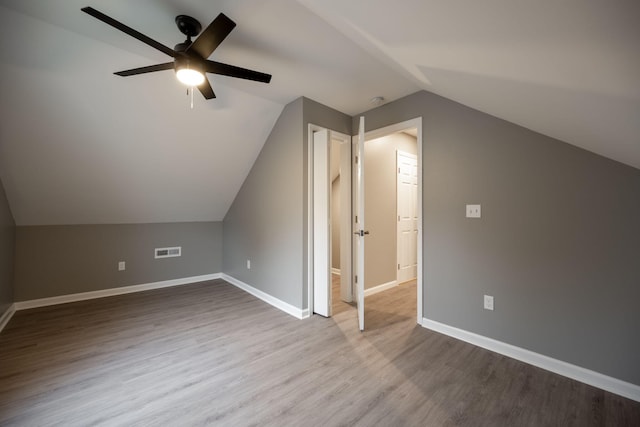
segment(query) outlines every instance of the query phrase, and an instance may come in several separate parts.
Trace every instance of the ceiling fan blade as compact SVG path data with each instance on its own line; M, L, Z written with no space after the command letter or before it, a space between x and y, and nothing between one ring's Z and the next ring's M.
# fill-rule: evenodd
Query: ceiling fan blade
M172 57L176 56L175 51L164 45L133 29L91 7L85 7L80 10L127 34L160 51Z
M204 59L208 58L211 54L229 34L234 29L236 25L232 20L222 13L221 12L198 37L189 47L186 51L195 51L200 57Z
M238 78L256 81L265 83L269 83L272 76L268 74L239 67L208 60L204 62L206 72Z
M198 88L201 93L204 97L205 99L209 99L216 98L216 96L211 86L209 81L205 77L205 80Z
M175 62L170 62L168 63L159 64L148 66L116 72L114 74L125 77L135 75L153 72L167 70L175 68Z

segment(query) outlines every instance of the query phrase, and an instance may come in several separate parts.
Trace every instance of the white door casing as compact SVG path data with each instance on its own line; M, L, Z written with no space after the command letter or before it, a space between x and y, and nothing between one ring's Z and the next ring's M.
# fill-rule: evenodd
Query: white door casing
M365 265L364 261L365 243L365 216L364 209L365 205L364 194L364 149L365 137L364 133L365 125L365 117L360 117L358 138L356 144L356 160L355 164L356 186L356 195L355 199L356 205L357 219L354 230L357 242L356 273L356 287L358 319L359 329L363 332L365 327L364 320L364 301Z
M330 146L328 130L324 129L313 133L313 257L313 283L313 312L326 317L331 316L331 250L330 219L330 201L331 189L329 179ZM319 284L328 284L323 286Z
M351 138L342 138L340 145L340 220L340 256L341 282L340 291L341 300L349 303L353 301L352 274L352 256L351 252L352 230L352 207L351 199L352 195L351 186Z
M397 181L397 284L417 278L418 211L417 206L418 169L417 164L417 155L400 151L396 151Z
M341 213L347 216L345 226L340 228L346 232L346 237L341 237L341 253L348 257L345 265L341 267L341 277L348 279L340 286L345 286L348 292L353 293L352 272L352 226L351 222L352 215L351 198L352 194L351 157L352 137L314 124L308 124L308 154L307 161L308 169L307 204L309 214L307 218L308 253L307 260L307 308L305 318L316 311L324 316L331 315L331 223L330 210L331 206L330 195L331 186L330 179L330 140L335 139L340 140L341 146L347 145L346 170L344 184L347 199L346 208L341 209ZM326 200L324 196L325 188L322 182L326 184ZM320 183L319 189L315 188L316 182ZM316 300L321 301L316 308ZM320 200L316 204L316 196ZM319 165L314 164L319 159ZM326 203L326 208L322 205Z

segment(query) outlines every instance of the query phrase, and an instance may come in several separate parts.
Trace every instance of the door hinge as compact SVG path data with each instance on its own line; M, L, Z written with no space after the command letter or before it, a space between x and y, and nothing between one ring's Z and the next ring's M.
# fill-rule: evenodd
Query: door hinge
M355 219L355 223L358 223L358 217L356 214Z
M358 156L355 156L355 163L358 164Z
M400 264L398 264L397 268L399 271L400 267Z
M359 276L355 275L355 283L358 283L358 277Z
M398 214L398 221L400 221L400 216Z

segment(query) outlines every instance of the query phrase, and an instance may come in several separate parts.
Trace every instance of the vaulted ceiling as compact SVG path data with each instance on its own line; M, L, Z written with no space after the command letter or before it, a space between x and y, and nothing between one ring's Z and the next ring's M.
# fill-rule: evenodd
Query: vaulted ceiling
M383 95L387 101L424 89L561 140L640 168L640 56L636 53L640 35L640 8L637 1L587 2L582 0L513 2L508 0L470 1L296 0L166 0L160 1L52 0L46 1L0 0L0 114L0 173L16 222L22 225L222 220L284 105L302 95L352 115L371 108L370 98ZM196 93L192 110L184 89L170 71L125 78L112 75L117 71L169 60L161 53L80 12L82 6L92 6L170 47L183 40L173 21L177 14L193 15L205 26L222 11L239 25L213 54L212 59L274 74L270 85L209 75L218 99L206 101Z

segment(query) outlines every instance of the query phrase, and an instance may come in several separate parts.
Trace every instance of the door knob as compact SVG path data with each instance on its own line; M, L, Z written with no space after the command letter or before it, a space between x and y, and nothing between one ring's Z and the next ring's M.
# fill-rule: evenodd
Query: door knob
M361 236L368 235L371 233L367 230L368 231L362 230L360 230L353 233L353 234Z

